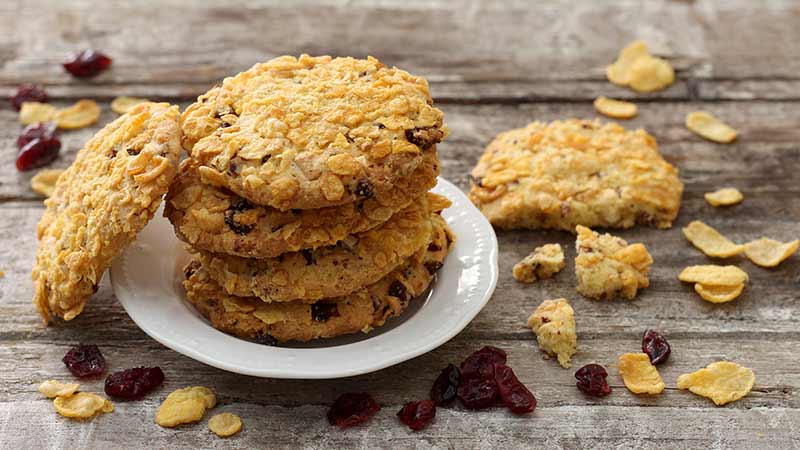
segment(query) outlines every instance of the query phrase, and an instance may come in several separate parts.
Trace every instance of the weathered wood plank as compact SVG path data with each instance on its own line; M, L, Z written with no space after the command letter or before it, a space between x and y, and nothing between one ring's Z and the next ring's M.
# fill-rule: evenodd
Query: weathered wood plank
M800 171L800 148L797 144L800 140L800 108L793 102L708 103L704 102L642 103L640 116L633 120L622 122L628 128L643 127L655 136L665 157L680 168L689 193L694 189L710 190L717 188L720 183L734 183L742 190L772 193L782 199L781 192L795 192L798 188L791 175ZM468 187L468 175L484 148L496 134L504 130L524 125L533 120L547 121L572 117L602 118L589 103L539 103L512 105L500 104L478 105L442 104L452 134L439 148L444 176L464 188ZM0 153L0 200L37 199L29 188L29 181L34 172L18 173L15 167L15 141L19 131L15 112L9 106L0 106L0 122L8 125L0 127L0 147L11 150ZM737 142L729 145L719 145L702 140L684 127L686 113L699 109L709 110L739 130L740 136ZM104 113L98 125L84 129L62 133L62 153L52 167L64 167L74 159L74 155L99 127L117 117L109 108L107 103L102 103ZM69 103L53 102L59 106Z
M663 91L644 94L613 85L603 78L576 80L439 80L428 80L437 103L477 104L486 103L579 102L590 101L601 95L645 103L665 100L672 101L760 101L795 101L800 99L800 80L753 79L749 80L717 80L695 79L680 75L675 83ZM98 100L109 100L122 95L174 101L190 100L205 92L213 85L220 82L221 78L206 82L169 83L130 82L120 83L47 85L46 89L52 99L71 100L89 97ZM8 98L16 92L16 84L0 85L0 98Z
M207 430L207 419L198 424L173 430L160 429L152 422L157 405L148 401L146 405L117 404L115 413L105 415L88 424L77 424L61 418L53 419L49 400L37 399L0 405L0 429L14 428L14 433L2 433L0 444L7 448L24 448L31 445L30 436L36 436L36 445L46 448L128 448L132 445L148 448L194 449L199 448L294 448L317 449L344 448L442 449L529 448L557 449L596 448L688 449L703 448L748 449L797 448L799 436L796 427L800 414L796 409L775 408L729 409L712 410L699 408L639 408L633 413L630 408L596 405L591 408L567 406L540 409L530 418L515 417L502 410L486 411L478 413L440 408L434 422L424 432L414 433L398 424L395 414L400 405L385 405L368 426L344 430L332 429L324 418L327 408L317 405L290 407L273 404L223 403L211 412L233 412L244 417L244 430L237 437L221 440Z
M745 1L642 2L629 0L619 2L559 1L535 6L523 0L493 2L388 0L380 2L294 2L290 5L277 0L186 3L179 0L131 2L112 1L99 3L86 0L64 3L53 0L16 0L3 3L0 25L8 38L0 44L0 84L12 85L32 80L48 84L75 84L57 65L69 51L90 45L115 56L115 69L97 79L95 83L125 83L150 82L180 84L215 81L275 55L302 53L363 56L369 54L437 80L600 79L604 69L622 46L637 38L646 39L654 51L673 60L679 70L690 77L740 79L769 77L795 79L800 71L800 49L793 43L800 39L800 30L796 25L800 13L791 0L772 1L767 8Z

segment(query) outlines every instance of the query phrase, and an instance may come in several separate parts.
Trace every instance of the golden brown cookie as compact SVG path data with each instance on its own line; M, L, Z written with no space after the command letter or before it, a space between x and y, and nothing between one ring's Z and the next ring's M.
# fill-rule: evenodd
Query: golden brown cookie
M197 248L211 252L254 258L274 258L284 253L333 245L350 235L366 231L382 224L398 211L433 187L439 172L439 164L435 154L427 152L423 161L416 169L413 177L398 183L397 187L405 196L394 203L383 204L374 197L347 204L312 210L293 210L283 211L273 208L256 205L228 190L201 183L192 159L184 161L178 176L167 194L164 214L172 223L179 238Z
M318 299L343 295L361 287L375 282L396 268L405 259L424 246L430 238L432 222L439 214L430 211L429 203L438 203L437 199L444 199L436 194L426 194L413 202L380 226L345 239L334 246L283 254L276 258L264 259L254 259L197 251L197 257L211 276L230 294L243 297L255 296L267 301L288 301L300 299Z
M153 216L174 177L181 151L178 107L164 103L145 103L137 106L102 129L78 152L75 162L57 179L53 195L45 201L46 209L37 229L39 244L32 276L35 287L34 302L46 323L52 314L69 321L80 313L113 259L130 243Z
M549 123L533 122L526 127L501 133L489 145L472 172L471 199L496 228L559 229L573 231L576 226L626 228L639 224L663 228L670 227L678 212L683 186L678 177L678 170L663 159L658 151L655 139L644 130L628 131L615 123L571 119Z
M184 285L187 293L187 299L219 330L245 338L254 338L262 342L269 342L271 338L281 342L293 340L304 341L320 338L328 338L360 331L367 332L373 328L383 325L388 318L399 315L413 299L424 292L438 270L442 265L454 239L447 225L440 218L435 220L434 233L427 245L408 258L403 263L377 282L340 297L326 299L313 303L298 302L266 303L255 297L240 297L232 296L210 277L199 261L192 261L186 269Z
M261 64L226 80L203 95L182 114L181 124L184 134L184 146L200 166L198 170L204 182L228 188L253 203L284 210L321 208L353 202L374 196L383 204L395 203L404 195L395 188L397 184L412 176L425 157L447 134L442 112L432 106L427 81L396 68L388 68L375 59L316 57L304 55L297 58L286 55Z

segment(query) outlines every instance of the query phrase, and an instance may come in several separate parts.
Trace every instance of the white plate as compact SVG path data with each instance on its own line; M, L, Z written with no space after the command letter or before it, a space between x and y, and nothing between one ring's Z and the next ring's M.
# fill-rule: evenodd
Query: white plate
M483 216L456 186L441 178L434 192L447 196L454 204L442 214L456 235L456 242L427 295L415 299L405 313L369 333L313 341L307 344L270 347L243 340L216 330L185 301L181 284L183 267L188 260L188 255L174 234L172 226L159 212L140 234L138 240L117 259L111 269L111 282L117 297L129 315L142 330L162 344L189 357L218 368L247 375L264 377L313 379L346 377L375 371L407 360L430 351L446 342L467 326L489 300L497 281L497 241L492 228Z

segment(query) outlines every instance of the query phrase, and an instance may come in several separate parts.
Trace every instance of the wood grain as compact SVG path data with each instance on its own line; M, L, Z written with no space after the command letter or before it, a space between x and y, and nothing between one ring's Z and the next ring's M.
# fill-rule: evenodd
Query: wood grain
M714 1L449 1L397 0L336 2L332 0L184 2L180 0L106 1L10 0L0 4L0 133L0 269L6 273L0 280L0 448L579 448L800 448L800 311L797 304L800 281L800 257L794 256L775 269L761 269L741 257L720 261L703 256L682 238L680 227L699 218L741 243L764 235L786 241L800 236L800 93L800 7L791 0L757 3L744 0ZM432 94L445 113L453 134L439 147L444 177L467 190L468 174L485 146L499 132L533 121L572 117L597 118L590 102L599 94L637 101L641 115L624 126L643 127L656 137L664 157L679 168L685 190L680 216L671 230L640 228L614 232L631 242L644 242L655 259L650 286L634 301L597 302L580 297L574 290L574 237L567 232L500 232L500 280L491 302L463 332L442 347L405 363L367 375L338 380L282 380L245 377L214 369L171 351L149 338L126 316L105 279L83 315L69 323L44 328L31 304L30 272L36 245L34 228L42 212L41 200L28 188L31 174L15 171L16 114L5 100L22 81L44 83L58 106L86 97L99 100L105 112L96 126L62 134L62 154L52 167L68 166L83 143L101 126L115 117L107 103L117 95L134 95L186 104L219 80L274 55L303 53L363 56L369 54L430 79ZM534 390L540 405L531 418L518 418L501 409L472 413L457 406L439 410L434 424L418 434L399 425L394 415L405 401L424 397L439 370L487 343L505 349L519 378ZM168 379L164 387L141 402L117 403L115 412L82 424L59 417L35 389L45 379L71 379L60 360L67 348L80 341L100 344L113 371L142 364L162 366ZM195 383L215 389L221 404L211 412L237 412L246 423L242 435L222 441L208 431L206 422L170 431L152 423L158 404L171 390ZM623 45L638 37L646 40L654 52L670 59L679 72L675 85L659 93L643 95L607 84L602 71ZM543 299L568 297L576 311L580 348L569 371L542 357L524 320ZM670 361L659 368L668 390L660 397L635 396L625 389L615 367L618 354L637 350L646 327L665 331L674 349ZM674 386L677 376L722 359L738 361L756 371L756 386L748 397L722 408ZM734 263L748 272L751 280L740 299L720 306L705 302L675 276L686 264ZM370 425L344 431L331 428L324 419L327 407L338 394L349 391L370 391L384 407ZM511 267L533 247L557 241L566 249L568 266L553 279L526 286L512 279ZM58 65L66 53L90 45L114 56L114 69L89 82L70 79ZM731 145L716 145L691 134L682 124L688 111L709 110L739 130L740 138ZM601 400L585 397L574 387L573 370L591 361L607 365L614 394ZM704 192L733 185L746 195L742 205L716 210L703 201ZM102 393L102 379L83 383L84 390Z

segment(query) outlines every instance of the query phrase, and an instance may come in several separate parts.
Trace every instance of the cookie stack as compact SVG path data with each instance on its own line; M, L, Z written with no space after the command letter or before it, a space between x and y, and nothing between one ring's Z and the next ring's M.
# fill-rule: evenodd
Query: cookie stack
M179 238L188 243L193 257L184 274L187 299L220 330L266 343L323 338L370 330L401 313L413 298L425 291L448 253L454 238L439 213L450 204L446 198L428 192L435 184L440 169L435 145L447 135L442 112L433 107L426 80L395 68L387 68L375 59L315 57L279 57L228 79L199 98L182 115L183 144L191 156L183 162L166 198L165 216L172 222Z

